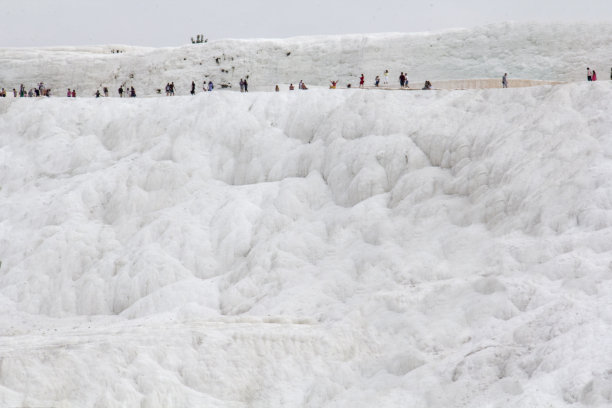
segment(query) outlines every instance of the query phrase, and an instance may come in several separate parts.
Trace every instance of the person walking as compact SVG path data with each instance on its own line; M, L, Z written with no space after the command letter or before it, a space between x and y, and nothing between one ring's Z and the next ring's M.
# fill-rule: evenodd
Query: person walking
M123 96L124 91L123 86L124 85L121 85L118 90L118 92L121 99Z
M592 81L592 72L590 68L588 66L587 69L587 79L588 81Z
M375 87L379 87L380 81L380 77L377 75L375 78Z
M502 86L503 88L507 88L508 87L507 76L509 74L505 73L502 78Z
M596 81L597 79L597 75L594 69L592 72L592 81Z
M363 73L362 73L360 78L360 82L359 87L362 88L364 87L365 78Z
M246 77L243 82L244 90L244 92L248 92L248 83Z
M387 70L385 70L384 75L384 80L383 84L386 85L388 85L388 81L389 71Z
M195 95L195 83L196 82L192 81L191 88L191 95Z

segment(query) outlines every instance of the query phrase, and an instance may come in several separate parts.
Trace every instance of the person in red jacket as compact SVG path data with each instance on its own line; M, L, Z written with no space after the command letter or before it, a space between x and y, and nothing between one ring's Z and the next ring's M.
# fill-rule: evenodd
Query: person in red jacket
M73 88L72 92L72 96L73 98L76 97L76 92Z
M364 79L364 74L361 74L359 87L362 88L364 87L365 77Z

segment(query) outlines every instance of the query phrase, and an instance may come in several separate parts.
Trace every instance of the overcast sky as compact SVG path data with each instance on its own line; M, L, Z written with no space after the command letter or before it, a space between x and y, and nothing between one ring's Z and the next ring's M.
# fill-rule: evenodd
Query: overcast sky
M437 30L446 28L469 27L504 21L584 21L589 22L612 21L612 0L417 0L302 0L101 0L0 0L3 19L0 25L0 47L105 44L121 44L155 46L173 46L188 43L189 38L200 32L210 39L231 38L280 38L301 35L388 32L407 32Z

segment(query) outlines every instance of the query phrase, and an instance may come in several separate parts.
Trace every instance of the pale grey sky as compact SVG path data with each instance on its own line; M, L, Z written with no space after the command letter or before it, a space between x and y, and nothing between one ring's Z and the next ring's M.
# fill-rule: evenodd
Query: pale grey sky
M202 32L208 39L231 38L280 38L301 35L385 32L407 32L437 30L446 28L469 27L504 21L581 22L612 21L612 0L418 0L302 0L174 0L170 1L152 0L0 0L3 17L0 26L0 47L105 44L121 44L155 46L174 46L188 43L191 36Z

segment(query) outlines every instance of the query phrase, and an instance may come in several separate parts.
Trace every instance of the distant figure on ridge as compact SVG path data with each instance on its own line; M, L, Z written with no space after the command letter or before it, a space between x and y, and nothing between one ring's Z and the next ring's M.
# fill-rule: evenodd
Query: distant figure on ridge
M290 91L294 90L294 85L292 84L290 84L289 89Z
M195 83L196 82L192 81L191 88L191 95L195 95Z
M67 97L71 97L72 95L70 88L68 88L67 93Z
M240 87L240 92L244 92L244 80L245 79L241 78L239 83Z
M213 91L214 87L212 81L209 81L208 86L208 90L209 92Z
M98 98L99 98L101 94L99 90L97 90L95 94L95 97Z
M136 97L136 93L134 87L132 87L134 86L130 87L130 97Z
M124 85L121 85L118 90L119 95L122 99L124 91L123 86Z
M400 85L401 88L404 88L405 80L406 77L405 76L403 72L402 71L399 77Z
M592 72L590 68L588 66L587 69L587 79L588 81L592 81Z
M423 86L422 90L431 90L432 85L430 81L426 80L428 81L425 81L424 88Z
M380 77L377 75L375 78L375 83L374 81L375 87L379 87L380 81Z
M596 81L597 79L597 75L595 71L596 70L592 70L592 81Z
M275 92L279 92L280 90L279 86L277 84L275 87Z
M364 87L365 78L363 73L362 72L360 79L359 87L362 88Z
M505 73L502 78L502 86L503 88L507 88L508 87L507 76L509 74Z
M72 91L72 97L75 98L76 96L76 91L74 88Z
M338 80L334 81L330 81L331 84L330 89L336 89L337 87Z
M384 75L384 80L383 84L386 85L388 85L388 81L389 71L387 70L385 70Z
M244 92L248 92L248 83L246 77L243 82L244 86Z

